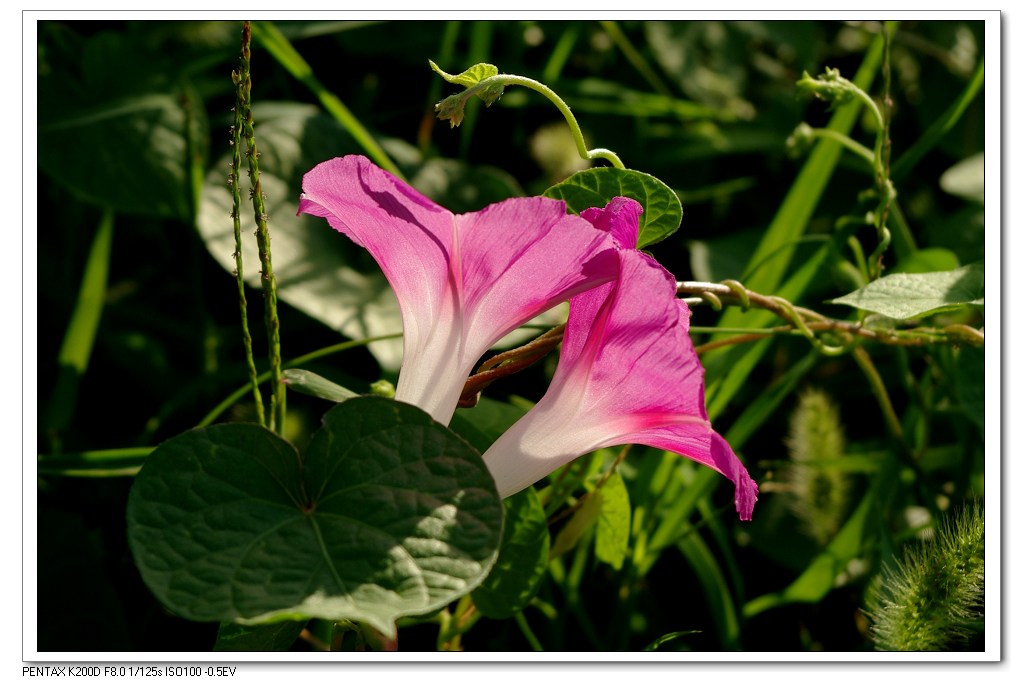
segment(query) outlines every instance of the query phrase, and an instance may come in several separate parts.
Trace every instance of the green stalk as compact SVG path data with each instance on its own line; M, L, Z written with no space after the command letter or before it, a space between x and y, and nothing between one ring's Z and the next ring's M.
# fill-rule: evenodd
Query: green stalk
M257 376L247 316L247 304L243 271L241 225L241 195L240 182L242 131L243 126L241 93L236 73L234 74L238 90L234 110L234 120L231 130L232 163L228 183L231 190L233 201L232 217L235 240L235 274L238 296L242 337L248 373L258 421L261 425L266 426L267 422Z
M553 103L565 119L581 157L587 160L604 159L617 169L625 169L625 165L613 151L603 148L588 149L579 124L566 102L552 89L539 81L529 78L512 74L497 74L479 80L462 92L441 101L435 108L442 120L449 119L453 126L460 125L466 104L474 95L478 95L488 104L493 103L507 85L518 85L540 93ZM461 82L457 78L442 71L434 62L430 61L431 68L449 82L454 83Z
M241 133L245 138L248 161L248 172L251 186L250 193L253 204L258 250L262 267L261 278L264 297L264 319L268 335L272 385L271 390L270 413L267 424L272 431L283 433L285 414L285 387L281 382L281 357L276 285L272 264L269 233L267 223L268 219L264 203L264 194L261 187L258 159L259 155L255 140L251 107L250 45L251 41L251 29L249 21L243 23L240 67L236 80L237 88L237 114L242 118Z

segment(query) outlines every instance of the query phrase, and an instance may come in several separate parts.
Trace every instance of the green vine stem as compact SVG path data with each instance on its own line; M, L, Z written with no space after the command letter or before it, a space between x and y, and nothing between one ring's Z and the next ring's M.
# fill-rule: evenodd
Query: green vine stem
M580 127L566 102L550 88L537 80L512 74L503 74L495 73L497 68L487 64L479 64L459 76L451 76L440 69L432 60L430 66L448 82L466 85L466 90L439 102L435 108L439 118L443 120L450 120L452 127L460 124L466 102L473 96L480 96L488 106L498 99L507 85L516 85L525 87L541 94L554 104L565 119L581 157L587 160L602 159L607 161L616 168L625 169L625 165L613 151L603 148L588 149ZM493 74L480 78L482 73Z
M868 108L875 121L876 131L873 152L846 136L838 136L811 128L804 123L799 126L788 142L796 148L800 143L817 138L828 137L835 140L860 157L870 162L873 170L878 198L877 208L868 215L868 220L875 227L878 243L869 258L869 279L881 277L883 257L892 241L892 235L886 224L896 195L896 190L890 176L890 127L891 109L888 103L890 99L890 28L895 25L891 22L883 24L884 52L884 111L868 93L851 81L841 76L839 69L825 68L825 72L816 78L812 78L806 72L796 85L819 97L840 104L856 99Z
M265 427L267 423L253 353L251 336L248 324L247 304L243 271L241 224L241 192L240 183L242 131L243 125L241 102L241 80L238 72L232 72L232 78L236 88L236 103L233 109L234 116L233 124L230 129L232 153L231 171L227 181L232 194L233 208L231 213L235 240L235 276L238 295L242 337L246 360L246 365L252 390L258 422Z
M797 306L779 297L767 296L750 291L733 279L720 283L696 282L677 282L678 294L691 295L684 299L690 306L708 304L717 309L726 304L737 305L745 309L753 307L771 311L786 321L789 325L761 330L738 337L716 341L696 348L698 352L705 352L718 347L761 339L764 333L774 334L795 332L803 336L819 350L827 354L845 353L857 340L866 340L889 345L918 347L939 344L966 344L983 348L984 336L983 331L961 324L949 325L943 328L921 327L910 329L871 329L859 321L855 322L830 318L809 309ZM816 335L823 331L841 338L841 346L823 343Z
M264 318L268 336L272 386L271 391L270 414L267 421L268 428L279 433L283 432L285 413L285 388L281 381L280 323L277 315L277 301L276 282L272 265L268 219L264 203L265 197L261 185L258 161L259 155L256 145L251 108L251 86L250 61L251 27L249 21L243 23L240 67L234 78L237 89L236 115L241 117L241 134L245 137L251 200L253 204L258 250L262 268L261 277L264 300Z

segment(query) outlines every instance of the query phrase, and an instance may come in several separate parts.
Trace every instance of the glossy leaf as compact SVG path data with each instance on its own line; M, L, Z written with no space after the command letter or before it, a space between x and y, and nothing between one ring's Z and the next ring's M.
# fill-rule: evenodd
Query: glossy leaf
M397 617L430 612L471 591L482 581L495 558L501 534L502 509L492 481L475 450L417 408L377 397L351 399L328 412L302 460L288 442L253 424L224 424L187 432L164 443L151 455L134 483L128 502L128 536L135 560L148 587L170 609L184 618L255 624L313 618L361 621L393 637Z
M683 212L681 204L675 192L655 177L638 171L606 167L585 170L574 174L562 182L551 187L544 192L544 196L564 200L572 212L579 213L585 209L593 207L603 208L613 197L622 196L634 199L642 205L643 213L640 217L638 248L643 248L662 240L674 233L679 227Z

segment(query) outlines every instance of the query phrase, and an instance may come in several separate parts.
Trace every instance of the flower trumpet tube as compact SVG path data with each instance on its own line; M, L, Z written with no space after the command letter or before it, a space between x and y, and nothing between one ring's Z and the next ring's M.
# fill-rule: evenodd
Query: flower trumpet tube
M472 213L453 214L361 156L346 156L321 163L305 174L299 212L326 218L331 226L368 250L382 269L398 300L403 322L404 354L394 399L418 405L439 422L448 424L465 382L477 360L500 338L545 310L616 277L618 269L614 243L610 236L581 217L568 215L563 202L540 197L508 199Z
M607 208L584 211L582 215L613 235L620 245L618 278L572 298L560 359L549 389L539 403L507 431L485 452L484 459L503 497L512 495L580 456L600 448L629 443L641 444L677 453L719 471L735 484L735 505L741 520L750 520L759 489L724 438L713 431L706 412L704 397L704 372L689 336L690 311L684 301L675 298L675 279L652 258L634 249L640 208L629 199L617 198Z

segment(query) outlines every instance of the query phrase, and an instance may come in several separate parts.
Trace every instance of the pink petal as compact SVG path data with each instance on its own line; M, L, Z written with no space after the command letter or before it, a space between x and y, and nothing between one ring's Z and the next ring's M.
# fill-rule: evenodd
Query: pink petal
M643 210L642 206L635 200L625 197L615 197L603 208L591 208L583 210L579 215L600 229L611 234L622 249L635 249L638 243L639 223L639 217Z
M560 361L548 392L540 402L493 445L483 456L503 496L515 493L577 457L602 447L630 443L643 444L675 452L719 471L736 485L736 507L742 520L750 519L758 488L725 440L712 430L705 411L703 370L688 333L690 313L685 303L675 298L675 279L652 259L638 251L619 251L620 278L572 298ZM623 215L619 213L589 215L597 220Z
M404 330L404 358L395 398L416 404L442 423L448 423L469 372L483 353L499 339L533 317L575 295L617 276L617 260L610 237L583 219L565 214L565 203L538 197L506 200L474 213L455 216L363 157L349 156L322 163L305 175L299 212L327 218L329 224L367 249L378 262L396 294L402 314Z

